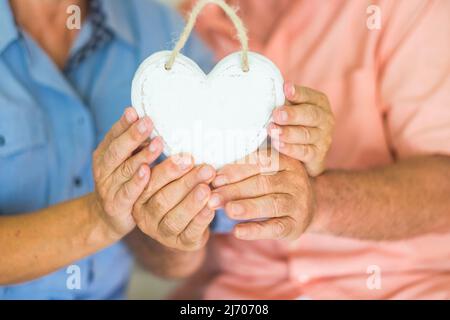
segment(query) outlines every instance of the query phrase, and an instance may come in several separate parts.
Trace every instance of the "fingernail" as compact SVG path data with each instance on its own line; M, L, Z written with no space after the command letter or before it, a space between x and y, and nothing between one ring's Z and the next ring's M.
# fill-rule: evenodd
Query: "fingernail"
M281 135L282 133L282 128L278 126L277 126L273 123L272 122L269 126L269 132L272 137L277 137Z
M283 122L286 122L288 119L288 113L286 111L282 110L283 111L279 111L279 120Z
M185 170L188 168L192 165L192 159L190 156L184 155L183 156L177 157L175 160L176 164L178 165L179 169L184 170Z
M139 132L139 133L144 134L146 133L148 129L148 125L146 119L147 118L142 118L138 124L137 128Z
M212 178L214 173L212 168L208 166L205 166L201 168L198 174L199 174L199 178L203 180L208 180Z
M216 187L218 187L228 184L228 181L226 177L222 175L218 176L214 179L213 184Z
M144 166L141 166L139 169L138 174L139 178L142 178L140 179L144 178L145 174L146 176L146 170Z
M195 192L195 197L197 201L201 201L205 199L207 195L207 192L204 187L198 187L196 191Z
M235 228L235 229L234 233L237 238L241 238L243 239L247 237L248 233L246 229L240 228Z
M136 120L136 112L131 108L127 108L125 111L125 118L127 122L131 124L132 123Z
M284 148L285 144L285 143L279 140L272 140L272 144L277 148L279 149Z
M215 209L221 206L222 199L220 198L222 197L215 193L213 193L208 202L208 207L211 209Z
M158 149L159 144L158 140L154 140L150 143L149 150L151 153L155 153Z
M292 83L288 82L286 84L285 82L284 88L285 94L287 98L293 98L295 95L295 87Z
M245 210L243 206L239 204L235 203L232 203L230 207L231 213L235 216L241 216L244 212Z

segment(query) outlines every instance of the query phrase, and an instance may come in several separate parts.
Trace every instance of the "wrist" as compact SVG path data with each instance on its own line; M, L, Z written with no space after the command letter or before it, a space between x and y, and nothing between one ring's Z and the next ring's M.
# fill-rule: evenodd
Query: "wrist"
M114 227L109 221L107 215L104 211L95 193L91 193L85 196L87 210L92 227L89 235L87 241L91 243L104 242L109 243L113 243L121 239L124 235L117 231Z
M330 188L327 183L326 173L314 178L310 178L314 201L314 211L312 220L306 232L313 233L325 233L328 222L328 217L330 213L327 209L327 202L325 194L326 188Z

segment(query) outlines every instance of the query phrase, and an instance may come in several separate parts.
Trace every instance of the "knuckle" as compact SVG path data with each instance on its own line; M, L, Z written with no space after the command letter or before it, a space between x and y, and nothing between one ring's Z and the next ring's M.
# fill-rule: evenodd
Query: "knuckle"
M191 229L192 228L189 228L183 232L180 236L180 241L184 244L190 247L192 247L198 245L199 241L199 237L196 233L196 231Z
M317 94L318 96L319 104L322 104L320 105L325 106L329 104L327 95L326 94L322 92L318 92Z
M308 128L302 127L301 130L303 136L303 140L305 143L309 143L312 139L312 136L310 130Z
M296 93L297 91L298 93L298 97L300 98L304 98L308 97L308 91L306 87L303 86L297 87Z
M257 222L250 227L252 228L249 228L249 233L252 234L263 234L265 230L264 225L263 226L262 222Z
M110 160L114 160L119 159L119 156L120 152L118 147L116 143L112 143L109 147L107 152L107 156Z
M181 236L177 237L176 244L176 246L175 246L177 249L189 252L191 251L195 251L199 250L202 246L201 241L196 241L190 242L188 241L180 235Z
M164 212L167 205L167 199L164 190L161 190L155 194L151 197L149 201L149 205L152 209L152 213L153 212L157 213Z
M270 179L268 175L259 175L256 181L256 186L258 191L259 190L264 194L265 194L269 193L271 184Z
M274 219L273 229L273 233L275 238L280 239L287 237L287 236L289 233L289 227L280 219L276 219L275 221Z
M127 179L133 176L134 175L134 171L130 162L129 161L125 161L120 168L119 173L120 174L122 178L126 178Z
M274 175L267 176L267 178L270 182L272 189L275 190L283 189L282 187L286 186L287 184L285 178L284 180L285 176L282 172Z
M282 207L283 205L281 200L280 197L276 196L274 196L270 198L269 205L275 217L280 217L282 214Z
M309 120L313 123L319 123L321 117L319 108L313 105L312 104L309 108L308 113Z
M171 237L179 234L180 231L175 222L169 217L164 217L159 226L159 233L160 233L162 237Z

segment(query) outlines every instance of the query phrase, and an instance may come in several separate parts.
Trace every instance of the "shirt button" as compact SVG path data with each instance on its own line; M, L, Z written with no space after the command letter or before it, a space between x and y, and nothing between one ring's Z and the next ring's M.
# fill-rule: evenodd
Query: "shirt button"
M6 144L6 140L4 136L2 135L0 135L0 147L4 146Z
M85 121L86 120L82 117L80 117L80 119L79 117L77 121L78 125L82 126L83 124L84 126Z
M81 187L82 183L82 181L81 177L77 177L79 176L75 177L73 180L73 184L76 186L74 187Z

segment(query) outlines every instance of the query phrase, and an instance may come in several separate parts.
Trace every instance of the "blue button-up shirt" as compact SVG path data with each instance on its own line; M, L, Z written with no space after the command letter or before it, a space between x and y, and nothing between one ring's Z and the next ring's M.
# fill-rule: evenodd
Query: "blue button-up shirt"
M107 42L97 48L73 67L62 72L32 38L16 26L8 0L0 0L0 215L10 215L29 212L50 206L62 201L83 195L93 190L93 180L91 174L91 155L96 146L114 122L119 119L125 107L130 105L130 88L133 75L142 60L154 52L172 48L173 37L179 34L184 24L177 14L159 4L146 0L106 0L100 2L106 20L104 24L112 36ZM70 289L66 285L69 275L65 268L33 281L18 285L0 287L0 299L20 298L57 299L122 298L128 281L131 259L124 244L118 243L80 261L73 262L81 272L81 289ZM207 71L213 62L211 56L194 35L183 51ZM87 18L71 51L73 56L91 40L94 33L94 22Z

